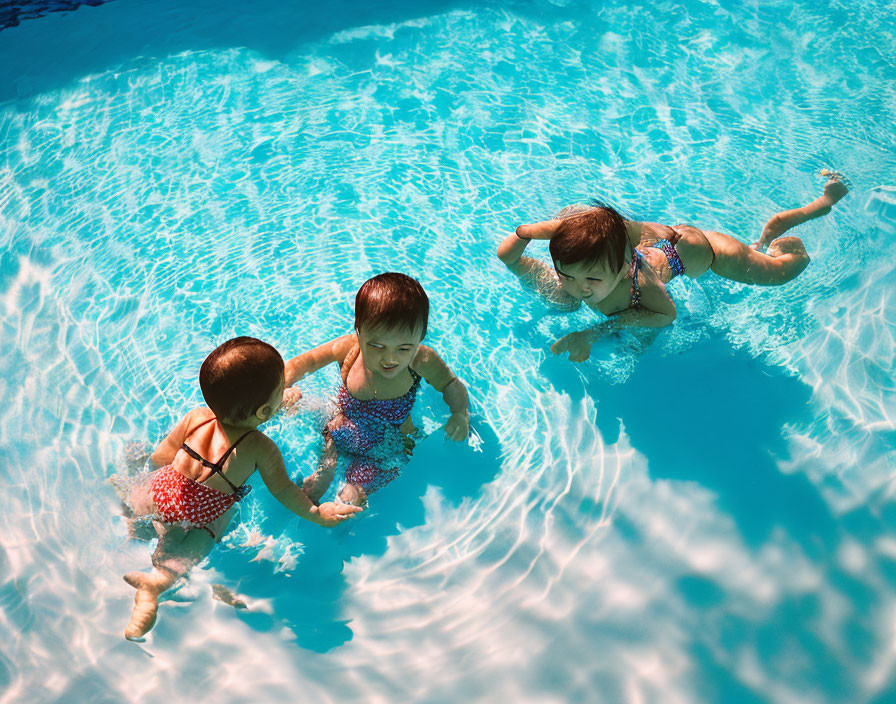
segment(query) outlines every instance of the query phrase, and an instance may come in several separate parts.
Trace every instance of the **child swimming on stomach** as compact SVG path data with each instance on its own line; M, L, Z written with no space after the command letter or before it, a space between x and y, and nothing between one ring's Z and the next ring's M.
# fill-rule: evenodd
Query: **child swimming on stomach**
M336 413L324 430L325 444L318 470L305 481L305 491L312 500L318 501L331 484L340 453L350 455L351 462L346 474L346 485L338 495L346 503L363 505L369 495L396 477L397 469L388 469L378 451L398 438L403 449L413 447L414 428L410 415L422 378L441 393L451 413L445 427L448 438L459 441L466 439L469 433L468 394L465 386L431 348L421 344L427 330L429 302L422 286L415 280L401 273L383 273L365 282L357 292L355 304L355 333L337 338L288 361L285 376L287 387L309 374L331 363L339 364L342 378L336 401ZM285 398L289 404L300 395L297 389L286 389Z
M592 345L600 336L625 327L662 328L674 322L677 310L665 287L670 280L683 274L695 279L710 269L720 276L743 283L766 286L785 284L800 274L810 261L801 239L783 234L797 225L824 216L849 191L840 174L824 170L821 174L828 177L822 196L801 208L776 213L766 224L757 243L750 247L727 235L687 225L671 227L654 223L627 221L610 206L566 208L556 219L520 226L498 246L497 256L526 286L536 291L557 309L573 311L580 307L582 302L610 319L589 329L568 334L550 346L554 354L568 353L571 361L581 362L589 358ZM521 256L532 239L548 240L553 268L540 261Z
M280 451L257 427L272 418L282 404L284 384L284 362L275 348L251 337L238 337L222 344L207 357L200 370L200 384L207 407L193 409L178 423L150 457L159 469L133 477L112 477L112 481L131 513L131 519L152 518L159 537L151 573L129 572L123 579L137 589L133 611L124 636L129 639L141 639L155 624L159 596L205 557L220 539L233 513L233 507L252 489L246 482L257 468L268 490L288 509L303 518L323 526L334 526L361 509L327 503L317 506L287 475Z

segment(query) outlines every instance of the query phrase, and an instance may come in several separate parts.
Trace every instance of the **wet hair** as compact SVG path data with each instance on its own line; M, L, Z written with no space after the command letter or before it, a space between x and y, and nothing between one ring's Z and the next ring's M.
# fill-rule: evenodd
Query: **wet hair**
M582 262L588 265L607 264L616 274L624 267L627 251L628 237L624 218L615 208L600 202L595 202L595 208L563 219L550 241L549 248L553 261L560 264L576 264Z
M402 328L413 332L420 331L422 336L426 334L429 311L429 303L427 295L418 281L402 273L388 272L376 276L365 282L358 291L355 300L355 328L360 329L363 325L372 328Z
M249 418L262 406L266 404L284 376L284 361L276 349L263 341L250 337L238 337L225 342L208 355L200 369L200 386L206 404L221 421L240 422Z

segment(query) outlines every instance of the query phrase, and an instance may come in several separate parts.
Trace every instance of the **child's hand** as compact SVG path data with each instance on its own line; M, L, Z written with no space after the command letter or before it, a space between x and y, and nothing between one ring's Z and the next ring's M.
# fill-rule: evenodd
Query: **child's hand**
M362 507L345 504L336 504L332 501L318 505L317 518L315 522L324 527L331 527L337 525L348 518L362 510Z
M561 221L558 219L551 220L528 224L520 225L516 230L517 236L522 239L549 240L553 237Z
M467 413L463 412L458 412L451 414L445 426L445 432L449 439L457 441L463 441L469 436L469 418Z
M302 397L301 390L297 387L289 387L284 389L283 398L282 409L287 412L295 412L295 406Z
M551 346L551 352L558 355L568 352L570 361L577 362L582 362L589 358L592 345L594 341L594 336L591 331L580 331L571 333L563 337Z

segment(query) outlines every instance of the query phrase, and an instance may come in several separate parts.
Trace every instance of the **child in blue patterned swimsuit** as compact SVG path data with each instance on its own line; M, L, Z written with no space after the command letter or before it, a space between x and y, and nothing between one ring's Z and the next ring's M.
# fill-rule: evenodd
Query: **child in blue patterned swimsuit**
M626 221L610 206L566 208L556 219L518 227L498 248L498 257L527 287L532 288L558 309L576 310L582 302L610 319L592 328L566 335L551 346L554 354L568 353L571 361L584 361L589 357L592 344L603 334L628 326L659 328L673 323L677 312L665 286L674 277L685 273L694 279L710 269L724 278L755 285L782 285L799 275L810 261L800 238L780 236L796 225L825 215L849 191L841 174L823 170L828 179L822 195L804 207L775 214L766 224L758 242L750 247L725 234L683 225L674 228L654 223ZM521 256L532 239L549 240L553 268L537 260Z
M398 468L389 468L383 455L395 452L396 440L402 451L412 448L414 428L410 415L421 378L440 391L451 413L445 427L447 436L453 440L465 440L469 433L468 397L466 388L432 349L420 344L427 330L429 303L424 290L416 280L400 273L383 273L365 282L355 297L355 333L338 338L287 361L285 374L286 386L291 386L306 375L334 362L340 365L342 380L336 403L336 413L324 431L325 447L318 470L305 480L304 491L316 503L331 484L340 453L350 456L345 485L338 497L347 504L364 505L368 495L396 477ZM294 403L300 393L288 387L284 393L284 404Z

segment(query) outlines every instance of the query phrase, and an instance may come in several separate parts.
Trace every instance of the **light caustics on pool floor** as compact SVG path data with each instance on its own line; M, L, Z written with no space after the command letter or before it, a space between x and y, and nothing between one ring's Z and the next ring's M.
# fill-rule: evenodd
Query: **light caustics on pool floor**
M737 14L698 3L687 21L668 8L558 7L464 10L327 34L276 58L250 48L212 48L134 57L57 89L0 105L0 302L0 449L8 505L0 518L0 701L160 700L168 696L267 701L301 692L327 700L428 701L505 697L521 701L881 701L892 691L894 672L892 491L894 419L893 265L882 256L896 227L888 134L894 95L874 72L879 27L862 5L844 23L803 6ZM351 329L351 295L366 276L388 268L418 275L433 299L430 342L471 386L478 440L467 447L442 443L438 396L425 394L418 414L430 432L404 476L383 492L363 522L329 534L291 520L258 490L225 545L164 607L150 643L138 647L120 639L132 596L119 574L148 563L147 545L129 543L104 479L117 468L125 441L157 439L182 410L199 401L194 376L205 352L230 334L256 334L292 354ZM680 319L647 350L629 339L603 343L580 369L545 355L549 342L589 318L548 315L512 284L492 255L498 238L514 225L595 194L610 197L634 215L668 222L691 221L748 239L774 210L808 201L821 189L811 171L832 164L850 173L857 189L831 217L803 228L814 263L797 284L762 292L713 279L674 283ZM270 425L292 466L303 472L315 460L317 410ZM210 595L219 582L243 596L251 607L239 615ZM336 379L332 372L305 385L310 406L322 404ZM826 61L809 60L825 37ZM124 1L95 11L124 14ZM781 24L769 47L768 22Z

